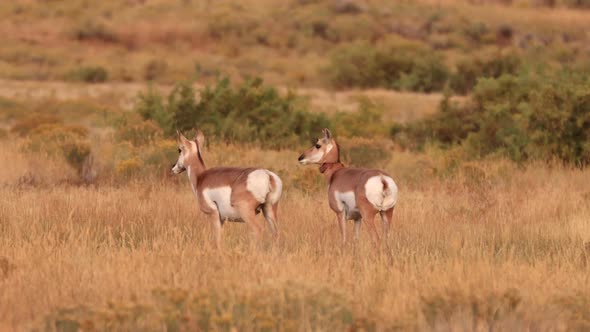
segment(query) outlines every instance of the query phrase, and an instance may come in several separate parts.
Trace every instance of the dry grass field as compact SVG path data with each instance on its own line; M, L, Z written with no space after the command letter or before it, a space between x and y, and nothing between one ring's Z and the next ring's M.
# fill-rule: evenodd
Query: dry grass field
M75 186L67 184L64 165L19 152L11 142L2 144L0 182L0 327L4 330L223 330L430 330L445 331L524 330L547 331L585 330L590 328L590 207L589 172L555 166L532 165L523 169L502 161L465 164L448 176L435 176L420 166L426 161L402 152L384 167L399 183L400 197L391 238L380 252L373 249L365 229L358 244L341 248L333 214L327 206L324 189L308 192L287 185L280 209L281 242L273 247L268 235L259 249L249 248L248 228L242 224L225 225L225 251L217 252L210 246L209 229L184 178L134 181L124 185ZM230 155L228 163L268 165L286 178L303 167L296 165L297 151L274 152L220 146L209 149L205 157L211 166Z

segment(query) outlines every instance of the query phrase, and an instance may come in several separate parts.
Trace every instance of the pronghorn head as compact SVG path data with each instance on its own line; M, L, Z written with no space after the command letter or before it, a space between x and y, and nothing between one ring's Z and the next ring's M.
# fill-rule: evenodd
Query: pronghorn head
M179 155L177 161L172 168L172 172L175 174L179 174L186 170L190 166L195 166L200 165L204 167L204 163L201 156L201 150L205 142L205 138L202 131L198 130L196 136L195 140L190 140L186 138L183 134L177 131L178 148Z
M298 159L301 164L314 164L335 163L339 162L339 151L338 146L329 130L327 128L323 130L323 137L318 139L313 147L302 153Z

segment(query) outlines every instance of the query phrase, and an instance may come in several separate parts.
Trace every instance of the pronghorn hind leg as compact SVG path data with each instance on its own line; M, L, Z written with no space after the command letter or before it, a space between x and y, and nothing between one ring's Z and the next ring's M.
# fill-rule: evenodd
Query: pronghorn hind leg
M383 227L383 234L384 238L388 239L392 221L392 218L395 207L392 207L391 209L384 211L380 211L380 216L382 221Z
M260 241L263 231L263 225L260 224L256 218L256 209L249 204L242 204L238 206L239 213L242 219L250 228L253 239L256 243L256 247Z
M279 237L278 222L277 216L278 208L278 203L273 204L269 203L265 203L262 208L263 213L266 220L271 230L272 235L274 240L277 241Z
M360 204L359 208L363 221L366 222L371 231L372 237L374 244L378 247L381 241L380 236L377 230L375 223L375 218L377 211L368 201L364 204Z

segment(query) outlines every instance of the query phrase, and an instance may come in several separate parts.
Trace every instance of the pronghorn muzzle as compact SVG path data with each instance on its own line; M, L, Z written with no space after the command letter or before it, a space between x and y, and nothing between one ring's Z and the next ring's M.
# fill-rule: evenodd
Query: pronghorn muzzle
M179 174L185 171L187 169L184 167L180 167L179 168L178 163L176 163L172 165L171 172L174 174Z

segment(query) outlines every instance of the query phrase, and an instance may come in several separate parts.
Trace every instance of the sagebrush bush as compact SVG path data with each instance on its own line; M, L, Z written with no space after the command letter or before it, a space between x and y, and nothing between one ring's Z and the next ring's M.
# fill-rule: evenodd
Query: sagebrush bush
M163 135L163 130L155 123L151 120L146 120L139 123L130 125L123 125L118 128L115 134L116 141L127 141L131 143L137 147L153 143L155 141Z
M91 145L87 138L88 134L88 129L84 127L75 125L51 124L46 123L38 126L29 132L28 141L25 146L26 150L34 152L40 152L52 157L63 158L77 172L79 176L82 176L84 165L91 154Z
M290 331L303 329L310 326L328 330L369 329L375 324L374 319L365 319L359 314L349 298L330 288L318 286L312 287L296 283L289 282L282 285L268 285L240 290L206 290L196 293L182 289L155 289L152 293L152 301L148 303L113 303L107 307L90 307L60 308L47 317L46 324L62 331L84 329L113 330L151 330L164 328L169 331L197 330L201 331L218 330L247 330L260 331L285 330Z
M43 125L52 124L59 124L64 121L59 117L51 114L37 113L32 113L22 118L17 120L11 128L11 132L15 133L21 136L27 136L30 132Z
M140 159L136 157L131 157L133 158L123 160L119 162L116 166L116 174L121 177L126 178L133 177L138 175L142 169L144 163Z

